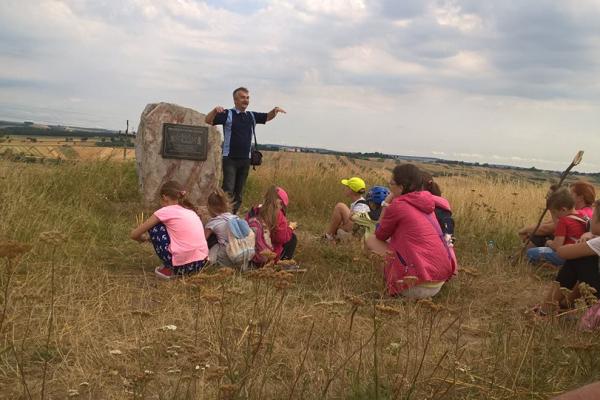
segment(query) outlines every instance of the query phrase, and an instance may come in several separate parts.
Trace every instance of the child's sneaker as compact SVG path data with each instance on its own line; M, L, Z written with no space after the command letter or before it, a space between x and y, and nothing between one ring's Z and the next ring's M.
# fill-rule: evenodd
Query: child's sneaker
M159 278L165 280L169 280L173 278L174 277L173 270L164 266L159 266L155 268L155 275Z

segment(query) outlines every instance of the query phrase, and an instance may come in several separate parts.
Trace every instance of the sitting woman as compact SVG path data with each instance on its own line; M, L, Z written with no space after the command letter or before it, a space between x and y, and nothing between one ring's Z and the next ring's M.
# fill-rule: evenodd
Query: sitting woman
M351 199L350 207L343 203L337 203L333 210L329 225L323 237L327 240L344 239L352 236L353 229L353 222L351 218L353 213L369 213L371 210L367 202L364 197L366 190L365 182L360 177L351 177L353 178L340 180L345 187L345 195Z
M155 269L155 274L162 279L170 279L177 276L185 275L200 271L206 264L208 257L208 248L204 233L203 225L192 203L187 200L185 190L178 182L168 181L160 188L160 202L161 208L139 226L132 231L130 235L132 239L140 242L151 241L158 256L163 263Z
M436 218L435 211L435 199L429 191L424 190L423 173L415 166L408 163L394 167L390 184L391 193L384 203L384 208L375 235L368 238L366 244L370 250L388 259L384 269L387 290L390 295L400 295L416 299L432 297L440 291L444 283L455 274L456 264L452 249L447 244Z
M534 312L540 315L546 315L553 312L559 307L567 308L572 306L574 300L580 296L578 288L580 283L585 283L592 287L596 290L596 296L600 296L600 272L598 266L600 251L600 230L600 202L596 202L593 213L591 228L591 233L584 234L578 242L560 247L557 252L560 257L566 260L557 275L556 281L552 283L544 299L544 303L534 308ZM566 297L559 288L565 288L571 291Z
M586 181L579 180L571 185L569 188L575 202L575 208L582 216L592 218L592 206L595 200L595 187ZM527 226L519 230L518 234L523 242L528 242L528 247L544 247L547 241L553 239L554 232L556 228L556 223L552 220L547 220L541 224L534 234L535 225ZM552 193L558 189L558 185L552 185L547 193L546 198L548 198Z
M294 232L296 228L296 223L288 221L286 217L286 211L289 204L289 198L285 190L279 187L273 185L267 191L265 195L263 204L250 210L250 216L257 216L269 232L271 244L276 255L276 260L289 260L293 258L297 242L297 238Z

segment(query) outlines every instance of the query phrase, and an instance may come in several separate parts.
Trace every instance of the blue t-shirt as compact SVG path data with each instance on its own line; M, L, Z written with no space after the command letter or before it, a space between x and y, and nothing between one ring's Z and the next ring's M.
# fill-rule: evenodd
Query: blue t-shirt
M254 121L249 113L253 113L256 124L265 124L267 120L267 113L262 113L250 111L242 112L235 109L230 109L216 115L213 121L213 125L223 125L224 140L223 145L223 156L232 158L245 159L250 158L250 154L252 139Z

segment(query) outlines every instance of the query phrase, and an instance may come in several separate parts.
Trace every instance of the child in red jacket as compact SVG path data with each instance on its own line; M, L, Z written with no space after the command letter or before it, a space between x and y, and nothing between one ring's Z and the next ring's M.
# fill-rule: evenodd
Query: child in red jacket
M284 260L293 258L297 242L297 238L294 232L296 225L294 222L288 222L286 215L286 211L289 204L289 198L284 189L273 185L266 192L263 204L252 211L257 215L264 225L269 231L271 243L278 259Z

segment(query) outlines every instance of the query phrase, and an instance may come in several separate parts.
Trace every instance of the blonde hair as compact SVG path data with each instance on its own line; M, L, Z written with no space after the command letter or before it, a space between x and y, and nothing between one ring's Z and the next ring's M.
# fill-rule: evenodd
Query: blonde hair
M209 194L207 201L207 205L208 209L212 216L216 216L231 211L231 204L230 199L228 194L221 189L217 189Z
M269 187L264 197L264 202L260 208L259 215L261 219L270 230L274 229L277 223L277 216L279 209L276 201L281 199L280 198L277 190L277 186L273 185Z

